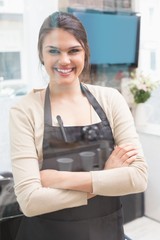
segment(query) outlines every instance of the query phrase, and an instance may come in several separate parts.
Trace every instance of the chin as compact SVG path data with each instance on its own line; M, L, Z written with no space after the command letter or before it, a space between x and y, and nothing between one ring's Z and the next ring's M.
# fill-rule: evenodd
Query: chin
M73 77L75 78L71 77L73 78L69 77L61 77L63 78L56 79L55 82L60 85L68 85L72 84L77 81L79 81L78 78L79 77Z

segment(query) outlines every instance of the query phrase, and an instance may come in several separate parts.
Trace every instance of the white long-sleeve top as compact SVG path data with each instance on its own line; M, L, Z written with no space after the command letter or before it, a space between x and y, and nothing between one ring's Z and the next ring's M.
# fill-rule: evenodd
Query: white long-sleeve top
M27 216L34 216L55 211L62 209L86 205L88 204L87 198L87 194L83 192L48 188L42 186L40 178L40 171L43 160L43 151L42 146L44 126L44 103L39 92L45 90L33 90L22 98L17 104L10 109L10 127L11 157L13 174L15 185L15 191L18 201L23 212ZM84 84L86 86L99 102L105 112L110 124L116 145L130 142L135 144L138 146L139 152L137 159L132 164L127 167L96 171L91 172L92 177L93 193L97 195L112 196L117 196L145 191L147 184L147 165L144 159L143 152L134 124L134 121L132 115L128 106L122 95L114 88L103 87L94 85ZM99 117L92 107L92 124L100 121Z

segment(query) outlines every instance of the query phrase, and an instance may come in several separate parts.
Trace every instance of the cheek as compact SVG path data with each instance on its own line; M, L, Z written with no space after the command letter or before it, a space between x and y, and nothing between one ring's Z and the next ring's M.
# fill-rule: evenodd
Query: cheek
M53 57L47 56L44 55L43 58L44 66L47 68L53 67L54 63L55 63L55 59Z
M85 58L82 63L82 72L85 66Z
M44 67L46 71L49 75L52 73L53 69L52 70L53 66L53 63L47 59L43 59L44 63Z
M46 64L44 65L47 65L51 62L53 57L51 57L51 56L48 52L44 51L42 51L42 58L41 56L42 61Z
M81 65L81 68L84 68L85 62L85 56L83 54L79 60L79 65Z
M84 60L81 64L81 69L83 70L85 65Z

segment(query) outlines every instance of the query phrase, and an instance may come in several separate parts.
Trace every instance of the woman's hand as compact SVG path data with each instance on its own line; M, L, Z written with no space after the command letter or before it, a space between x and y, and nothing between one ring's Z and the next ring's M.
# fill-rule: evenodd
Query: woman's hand
M138 151L134 144L129 143L127 144L125 144L117 146L115 148L112 152L105 164L105 165L104 169L108 169L121 167L128 166L133 162L136 160L136 155L137 157Z

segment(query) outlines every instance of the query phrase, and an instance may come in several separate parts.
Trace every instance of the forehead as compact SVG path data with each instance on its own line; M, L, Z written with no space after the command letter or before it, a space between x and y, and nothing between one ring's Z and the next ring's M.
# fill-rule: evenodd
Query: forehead
M59 48L64 48L68 47L69 48L73 46L81 46L80 42L70 33L62 29L58 28L56 28L48 33L44 38L43 45L44 47L49 46L53 46Z

